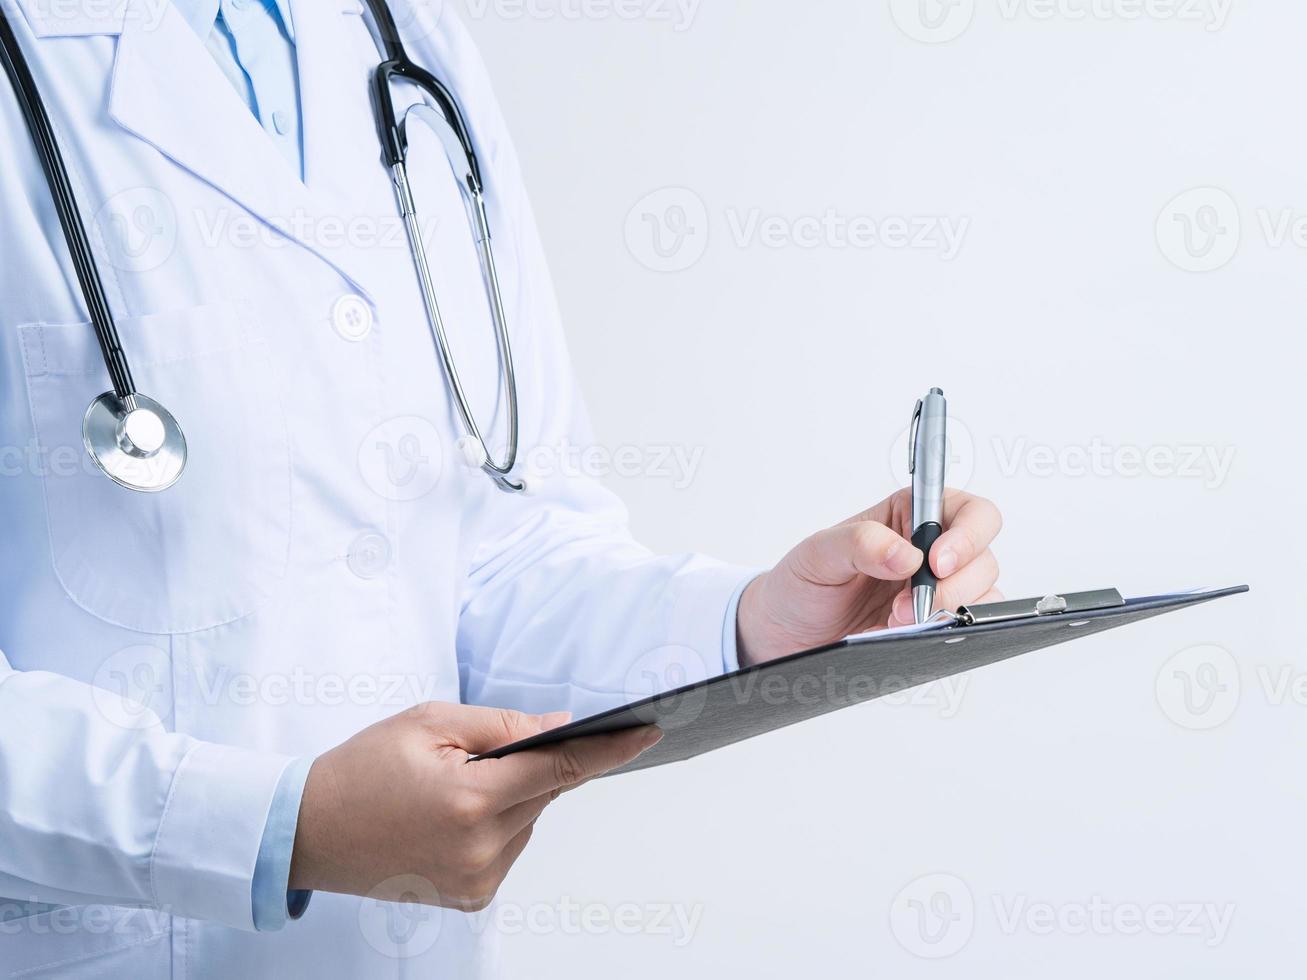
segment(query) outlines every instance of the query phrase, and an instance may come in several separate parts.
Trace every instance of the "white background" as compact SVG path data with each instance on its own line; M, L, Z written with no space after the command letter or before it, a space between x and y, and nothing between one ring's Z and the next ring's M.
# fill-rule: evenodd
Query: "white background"
M679 7L656 0L449 0L480 42L523 160L601 448L637 450L647 473L607 479L630 504L634 528L648 545L766 567L803 536L878 501L905 480L902 438L914 400L933 384L946 389L955 423L954 474L1001 505L1008 523L997 548L1009 596L1116 585L1128 594L1249 582L1252 593L967 675L956 707L930 687L924 704L870 704L672 768L592 785L551 807L501 897L536 923L505 927L510 977L1215 977L1295 975L1304 967L1304 771L1303 532L1299 519L1307 142L1301 117L1303 4L1217 0L922 0L706 0ZM957 253L896 241L893 219L966 229ZM890 233L870 248L812 223L827 216ZM662 446L701 455L688 480L657 465Z

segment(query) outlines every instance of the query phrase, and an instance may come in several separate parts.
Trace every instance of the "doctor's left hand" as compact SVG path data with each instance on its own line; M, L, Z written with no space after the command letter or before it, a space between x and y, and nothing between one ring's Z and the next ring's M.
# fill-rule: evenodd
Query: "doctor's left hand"
M922 552L911 544L911 490L904 489L867 511L804 540L773 569L757 578L745 589L738 608L737 624L741 665L754 664L842 639L846 635L913 623L909 581L923 560ZM931 551L931 567L939 579L936 609L952 609L967 603L997 601L1002 597L995 588L1000 567L989 547L1003 524L998 509L988 500L950 488L944 492L944 531Z

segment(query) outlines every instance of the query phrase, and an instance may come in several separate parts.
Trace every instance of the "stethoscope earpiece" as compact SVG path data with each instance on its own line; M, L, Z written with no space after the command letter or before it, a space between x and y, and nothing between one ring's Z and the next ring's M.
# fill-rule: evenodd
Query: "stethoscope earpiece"
M143 492L158 492L173 486L183 473L187 458L187 444L181 428L170 412L156 401L138 393L121 400L114 392L106 392L92 401L83 419L83 438L87 452L104 474L123 488Z

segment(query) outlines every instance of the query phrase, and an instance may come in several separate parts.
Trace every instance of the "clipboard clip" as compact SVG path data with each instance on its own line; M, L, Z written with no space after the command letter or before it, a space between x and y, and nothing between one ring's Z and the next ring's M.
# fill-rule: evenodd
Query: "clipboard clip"
M1053 594L1042 597L958 607L956 625L968 626L1095 611L1124 606L1126 601L1116 588L1075 593Z

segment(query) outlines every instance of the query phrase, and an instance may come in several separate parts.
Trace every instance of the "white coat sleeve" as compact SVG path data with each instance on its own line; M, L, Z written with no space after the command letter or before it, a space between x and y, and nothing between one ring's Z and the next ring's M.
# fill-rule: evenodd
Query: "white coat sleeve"
M149 907L184 917L215 920L240 929L254 930L251 883L270 804L288 757L213 744L166 731L153 714L100 689L54 673L14 670L0 653L0 895L13 902L77 905L96 903Z
M461 605L458 640L462 692L466 701L531 711L568 710L584 715L734 667L734 600L755 572L694 555L657 556L632 539L622 503L595 480L570 474L558 461L573 447L595 446L572 372L548 269L516 155L484 69L460 23L445 23L442 49L433 52L448 77L455 78L483 162L496 249L505 268L506 301L519 379L524 472L545 470L526 497L505 494L482 479L471 558Z

